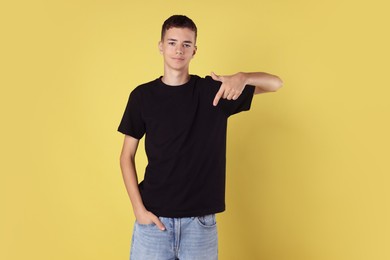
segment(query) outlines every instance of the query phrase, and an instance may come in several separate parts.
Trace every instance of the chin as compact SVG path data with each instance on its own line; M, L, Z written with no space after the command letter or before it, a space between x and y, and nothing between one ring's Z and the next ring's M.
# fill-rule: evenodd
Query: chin
M181 71L189 69L188 68L188 66L176 66L168 65L168 67L174 70Z

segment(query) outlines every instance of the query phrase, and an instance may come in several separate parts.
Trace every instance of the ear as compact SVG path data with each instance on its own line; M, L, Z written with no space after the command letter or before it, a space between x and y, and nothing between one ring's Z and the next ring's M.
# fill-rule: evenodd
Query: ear
M197 50L197 46L195 46L194 49L192 56L194 56L196 54Z
M163 45L162 41L159 41L158 46L159 50L162 55L163 52Z

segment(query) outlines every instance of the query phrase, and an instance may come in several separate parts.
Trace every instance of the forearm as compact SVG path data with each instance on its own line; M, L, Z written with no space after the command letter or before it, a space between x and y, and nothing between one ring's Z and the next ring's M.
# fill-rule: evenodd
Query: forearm
M256 95L257 93L272 92L277 91L283 84L282 80L277 76L263 72L242 72L240 73L239 73L244 79L246 85L251 85L256 86L255 93Z
M121 157L120 162L121 169L123 178L126 188L128 194L131 202L132 204L133 210L136 217L142 212L143 212L147 211L142 201L138 186L138 180L136 170L134 157L126 158Z

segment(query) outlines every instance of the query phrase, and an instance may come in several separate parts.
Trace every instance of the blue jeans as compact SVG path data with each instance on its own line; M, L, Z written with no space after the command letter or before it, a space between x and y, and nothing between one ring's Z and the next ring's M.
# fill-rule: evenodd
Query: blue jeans
M133 231L133 235L131 245L130 260L217 260L218 258L218 238L215 214L198 217L178 218L173 218L159 217L167 230L163 231L159 230L155 224L143 225L135 222Z

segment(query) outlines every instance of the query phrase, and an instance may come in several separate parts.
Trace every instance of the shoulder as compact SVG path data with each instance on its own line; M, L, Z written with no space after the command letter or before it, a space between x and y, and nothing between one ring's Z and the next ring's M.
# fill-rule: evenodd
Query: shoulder
M157 80L159 79L154 79L154 80L141 84L135 87L132 91L132 92L141 93L145 91L147 91L152 88L157 84Z
M132 97L134 99L139 99L147 93L153 90L158 83L158 78L151 81L144 83L140 84L130 91L130 97Z
M192 75L197 81L197 83L204 85L220 85L221 83L221 82L213 80L211 76L208 75L204 77L201 77L197 75Z
M208 93L213 94L213 95L217 93L221 85L221 82L217 81L216 81L210 76L201 77L196 75L195 74L196 80L196 85L201 89L202 89Z
M213 88L219 88L222 82L216 81L210 76L201 77L197 75L192 75L193 78L194 76L197 85L199 85L203 87Z

